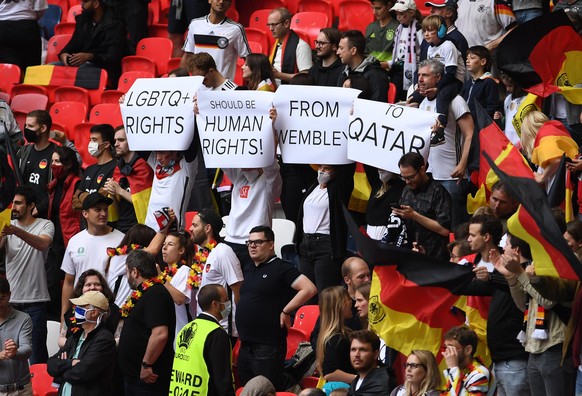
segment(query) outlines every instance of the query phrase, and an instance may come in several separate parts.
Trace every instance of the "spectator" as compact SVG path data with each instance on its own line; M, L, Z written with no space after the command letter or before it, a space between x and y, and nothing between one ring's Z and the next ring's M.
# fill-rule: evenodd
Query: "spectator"
M41 31L38 21L41 18L48 7L47 0L37 0L33 1L3 1L0 5L0 63L16 64L23 73L28 66L40 65L42 52Z
M407 244L407 239L406 230L400 218L392 214L391 208L397 206L402 194L405 184L395 173L378 168L379 183L373 186L368 202L366 210L366 222L367 226L366 231L369 236L373 239L398 246L403 246Z
M468 241L473 252L477 254L473 263L476 267L474 270L478 279L488 280L490 273L494 271L494 266L491 260L490 255L491 250L497 250L503 233L502 225L499 219L493 216L487 215L476 215L471 218L469 228L469 234Z
M63 132L57 131L51 131L52 123L51 117L47 111L43 110L35 110L27 114L24 133L28 144L21 147L17 154L17 156L20 162L19 167L22 173L25 183L32 186L35 190L38 202L36 209L38 213L41 217L46 217L48 209L48 197L46 193L47 186L52 179L53 181L52 169L50 165L53 154L58 146L56 143L50 141L51 138L57 141L63 145L74 150L78 160L82 161L73 143L68 140Z
M284 8L276 8L268 15L267 24L276 42L270 52L269 60L273 67L277 85L284 83L288 83L295 74L299 73L307 73L312 66L312 60L311 49L308 43L301 39L290 27L292 15L288 9Z
M113 390L112 386L115 366L110 363L115 358L116 350L113 334L106 329L106 320L109 310L109 304L107 299L100 291L86 291L82 296L70 300L75 306L75 319L82 329L71 335L55 355L48 360L47 367L48 373L55 378L56 382L60 383L59 394L70 394L97 395L111 394Z
M29 359L31 364L45 363L48 357L46 342L47 333L46 302L50 300L48 291L46 274L44 266L54 235L54 226L51 221L33 217L32 213L36 204L36 198L34 190L29 186L19 186L16 190L12 205L12 220L9 225L4 226L0 234L0 248L6 248L6 278L11 284L13 292L10 293L10 301L12 307L29 315L32 322L32 354Z
M409 4L414 0L402 0L398 1L392 0L371 0L371 6L376 20L368 25L365 32L366 42L365 53L376 58L383 69L389 69L393 51L394 41L397 29L399 25L398 21L392 16L391 11L396 11L398 6L409 8Z
M15 395L32 395L31 375L29 369L28 359L32 354L32 337L33 325L30 316L13 308L9 303L11 296L10 285L7 279L0 277L0 323L2 323L2 339L3 343L0 347L0 381L4 384L12 384L6 386L6 394L14 392Z
M466 171L474 128L473 120L468 105L460 95L454 95L448 107L447 123L443 124L445 140L437 147L432 147L427 160L429 164L427 172L432 173L432 177L447 190L453 200L451 224L453 228L467 220L466 204L467 186ZM426 93L426 97L418 108L438 114L440 96L447 94L440 87L440 83L445 77L446 71L443 70L443 64L436 59L428 59L419 64L419 90ZM460 146L460 157L456 148ZM439 117L437 122L441 122Z
M115 154L117 158L117 165L114 169L112 177L107 180L103 187L108 194L118 202L118 219L116 224L116 228L125 233L133 226L138 223L143 224L145 220L149 198L149 194L146 194L149 188L151 192L151 187L153 179L153 171L144 159L140 157L139 153L130 150L128 145L125 127L121 126L115 129L114 142ZM139 197L136 193L140 193Z
M469 242L465 240L456 240L448 244L448 248L450 252L450 261L454 263L458 263L462 258L471 254L472 252Z
M242 67L242 77L247 83L248 90L255 90L260 91L273 92L276 90L275 79L272 68L266 55L262 54L249 54L245 60L245 62Z
M322 86L338 86L342 69L342 65L341 61L337 55L337 50L341 36L341 32L335 28L322 28L315 41L315 52L317 60L314 65L310 68L308 73L314 78L315 85Z
M231 345L228 336L220 326L219 321L228 318L230 312L231 304L225 288L216 284L209 284L199 289L198 298L202 310L196 319L188 324L179 333L175 347L176 353L173 364L170 391L175 394L196 394L200 393L209 396L235 396L231 361L232 357ZM186 378L190 374L201 379L201 383L194 383Z
M193 20L204 16L208 14L210 10L210 3L208 2L196 0L182 0L180 1L171 1L168 16L168 37L173 41L173 51L172 58L181 58L184 54L182 49L184 45L184 36L187 31L189 23Z
M490 206L493 210L494 214L502 223L504 233L507 233L507 221L517 210L519 203L508 191L503 181L498 181L491 187Z
M350 165L318 165L318 181L309 188L304 195L297 222L298 227L296 243L300 261L299 269L305 275L316 285L319 293L326 288L340 284L341 280L341 274L340 267L346 256L347 226L342 214L342 206L347 206L353 186L353 175L355 167L353 163Z
M238 57L245 58L251 53L244 29L242 25L226 17L226 13L232 2L231 0L209 0L210 8L210 12L207 16L197 18L192 20L189 25L185 43L183 48L184 52L182 59L182 67L187 67L189 58L194 54L203 51L207 52L215 59L219 72L228 79L233 80L235 75L236 61Z
M126 396L132 396L150 394L165 394L169 390L173 357L173 348L175 321L175 313L171 296L165 287L161 285L158 276L154 256L142 250L133 250L128 256L126 263L128 280L131 288L138 291L122 308L122 315L125 319L119 342L118 355L120 367L124 376Z
M70 306L69 301L72 295L73 288L82 273L89 269L95 269L103 274L108 259L107 248L111 246L116 246L123 238L124 234L107 225L107 217L108 207L113 201L109 198L105 197L99 193L90 193L83 202L82 214L87 222L87 229L80 232L71 238L67 247L61 268L65 273L65 277L62 292L61 317L67 312Z
M352 312L351 308L352 304L351 299L346 289L340 286L336 286L327 288L320 292L319 302L320 314L320 329L316 345L317 369L326 382L339 382L350 383L354 378L355 372L351 365L349 357L350 345L349 336L352 330L344 326L344 321L352 317Z
M227 91L234 90L237 86L234 82L225 77L218 71L217 66L212 56L205 52L199 52L189 57L186 67L192 76L204 76L203 85L211 90L220 91ZM197 108L194 113L198 114Z
M477 45L481 45L485 46L491 51L496 48L507 33L514 27L515 17L511 9L510 3L503 0L481 0L477 1L465 0L458 0L458 16L457 25L459 30L465 37L470 47Z
M469 49L466 61L467 70L471 78L465 81L461 90L460 94L467 103L474 118L476 117L476 111L475 102L478 102L492 119L495 112L499 110L500 106L498 81L493 78L490 72L490 67L491 59L490 52L485 46L474 46Z
M112 151L115 143L114 138L115 133L113 127L108 124L99 124L90 128L90 141L88 145L88 151L91 156L97 159L97 163L89 166L85 169L84 176L75 193L73 199L73 208L79 210L82 208L84 200L89 194L96 192L107 193L104 191L100 191L104 186L106 182L112 175L117 164L114 160Z
M275 396L276 394L275 387L265 376L259 375L250 380L244 387L241 393L241 396Z
M247 242L250 257L255 265L243 268L244 280L240 292L240 299L236 314L236 322L241 343L238 361L239 374L243 385L256 375L264 375L274 384L276 389L281 391L285 389L283 373L283 365L286 354L286 341L287 329L290 325L290 313L298 308L316 294L316 289L312 282L291 265L276 257L274 250L274 234L270 227L259 226L252 228Z
M437 1L426 2L425 7L431 7L430 12L431 15L437 15L444 18L447 28L447 30L445 38L451 41L459 51L461 53L462 59L466 59L469 46L465 37L459 30L455 24L458 18L458 7L457 0L435 0ZM428 43L425 41L422 46L421 53L421 60L426 59L426 51L428 48Z
M581 252L582 254L582 222L577 219L567 223L567 229L564 235L569 247L571 248L574 253L576 253L579 258L582 257Z
M422 245L426 254L447 260L449 256L446 246L451 225L451 196L442 185L434 181L431 175L426 173L426 165L421 155L410 151L399 160L400 173L406 184L399 203L401 207L392 209L394 213L404 220L409 234L414 236L413 244Z
M357 374L351 383L348 396L381 396L389 394L391 390L389 386L390 377L386 368L378 366L378 361L380 344L380 340L376 334L369 330L360 330L351 334L350 339L351 343L350 348L350 357L351 363Z
M220 318L220 324L231 338L232 342L238 335L235 323L236 306L240 298L240 288L244 279L240 263L233 250L227 244L223 243L220 233L223 227L223 222L219 215L215 212L209 209L203 209L194 216L190 229L193 243L199 246L199 249L205 249L209 250L204 266L201 276L200 289L208 284L217 284L228 290L228 297L232 305L232 309L227 318Z
M107 6L104 0L90 0L82 2L83 12L75 17L76 24L74 32L70 40L59 55L59 65L88 68L106 69L111 85L116 86L121 72L121 60L128 52L125 30L122 21L117 19L112 9Z
M411 354L408 356L407 361L404 365L406 373L406 379L404 384L399 386L393 390L390 396L411 396L416 395L437 396L441 394L438 390L440 388L441 378L439 374L437 362L432 352L425 350L412 350Z
M343 33L342 34L338 48L337 54L345 66L342 73L341 83L350 76L355 75L361 75L369 82L372 89L372 93L371 100L383 102L387 102L387 95L389 79L386 73L381 67L379 62L373 57L365 57L365 48L366 42L365 38L361 32L356 30L350 30Z
M60 269L69 240L76 234L80 232L81 218L80 212L73 209L72 204L73 196L80 182L80 166L75 153L72 149L64 146L57 146L52 156L51 172L52 178L47 187L49 195L48 216L55 226L55 233L48 257L45 263L49 292L51 300L47 307L47 312L49 319L59 321L61 310L61 283L64 275Z
M365 324L361 327L364 329L368 328L368 306L371 286L371 282L365 282L358 286L355 290L355 307L357 311L359 317Z
M447 367L444 371L444 375L446 380L446 391L450 394L456 394L460 395L469 394L487 394L489 387L489 371L474 358L478 340L476 333L466 326L457 326L448 330L444 337L444 345L442 354L445 360Z
M503 114L498 111L494 113L493 117L496 121L501 123L503 117L503 130L508 139L512 142L513 145L519 148L521 147L520 137L513 123L514 118L522 102L526 98L527 94L508 74L501 73L500 78L506 89L507 95L504 101L504 105Z

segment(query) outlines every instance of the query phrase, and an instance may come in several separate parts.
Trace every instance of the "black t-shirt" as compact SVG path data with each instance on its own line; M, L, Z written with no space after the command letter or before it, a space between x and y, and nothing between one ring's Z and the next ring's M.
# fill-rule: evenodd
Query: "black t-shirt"
M118 220L116 224L116 228L125 233L134 225L137 224L137 220L134 208L133 203L129 202L123 198L120 197L118 206L119 208ZM119 180L120 187L127 191L130 191L129 183L126 177L121 177Z
M356 373L351 364L350 357L350 342L348 338L343 335L338 333L333 335L325 345L324 354L324 358L322 364L322 370L324 376L333 372L336 370L341 370L347 373L351 373L356 374Z
M273 345L280 345L285 343L287 333L286 328L280 328L280 314L285 306L297 292L290 286L301 274L297 269L281 259L275 257L259 266L251 265L247 266L243 269L244 277L240 292L240 299L236 311L236 323L241 341L255 343Z
M124 376L130 383L139 380L140 370L152 328L159 326L168 326L168 339L160 356L153 364L153 372L159 376L155 385L151 388L168 390L174 353L173 349L176 319L174 303L167 289L162 284L155 284L145 291L126 319L121 334L118 348L119 364Z
M33 147L31 148L24 170L23 178L24 178L26 184L37 187L42 191L45 191L49 181L50 169L51 169L52 155L55 150L55 144L50 144L42 150L38 151Z
M116 160L112 160L108 162L100 165L96 164L90 166L86 169L84 177L81 181L78 188L81 191L89 193L98 192L104 185L108 178L111 178L114 170L117 164Z

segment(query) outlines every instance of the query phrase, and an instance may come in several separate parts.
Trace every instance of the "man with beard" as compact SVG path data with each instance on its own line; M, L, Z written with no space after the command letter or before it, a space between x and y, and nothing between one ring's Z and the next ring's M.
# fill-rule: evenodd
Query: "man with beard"
M341 37L341 32L335 28L324 28L320 30L315 42L317 62L309 70L309 75L313 77L315 81L315 85L326 86L340 86L339 81L342 69L342 64L337 54L338 45Z
M235 304L238 303L240 296L240 287L244 278L239 260L230 246L222 242L220 231L223 227L223 223L221 217L215 212L209 209L203 209L194 216L191 226L189 230L192 236L192 241L202 249L212 249L208 255L202 274L202 279L200 285L200 289L206 285L211 284L217 284L223 286L228 292L228 297L232 304L232 310L226 318L220 319L220 324L231 338L233 346L238 336L234 320L235 310ZM202 306L199 306L197 312L201 312Z
M378 363L380 344L380 339L375 333L369 330L360 330L352 333L351 337L350 356L350 361L357 373L356 377L351 383L348 395L357 396L375 396L388 395L390 391L389 386L389 376L386 367L379 367Z
M36 204L36 198L34 190L29 186L20 186L16 190L13 202L11 224L4 227L0 234L0 248L6 247L6 277L12 286L12 293L10 299L11 306L19 311L27 313L32 318L32 348L33 352L30 358L30 364L43 363L48 359L46 344L47 331L46 302L50 301L44 264L54 236L54 224L48 220L33 217L32 213Z

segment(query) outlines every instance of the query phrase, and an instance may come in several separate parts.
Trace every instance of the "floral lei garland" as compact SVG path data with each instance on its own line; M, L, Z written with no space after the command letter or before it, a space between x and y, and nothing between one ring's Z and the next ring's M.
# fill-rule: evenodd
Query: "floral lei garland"
M129 252L133 250L142 249L142 246L138 244L132 244L128 245L124 245L120 247L115 248L113 247L108 247L107 250L107 254L109 257L113 257L119 255L125 255L129 253Z
M132 292L124 304L120 309L122 317L127 317L144 292L156 283L164 284L165 282L170 281L177 271L178 265L175 263L169 266L158 276L144 281L136 290ZM209 254L216 247L217 242L210 239L209 243L199 248L193 259L193 262L190 266L190 271L187 283L190 288L198 288L202 278L202 273ZM180 265L188 265L183 259Z

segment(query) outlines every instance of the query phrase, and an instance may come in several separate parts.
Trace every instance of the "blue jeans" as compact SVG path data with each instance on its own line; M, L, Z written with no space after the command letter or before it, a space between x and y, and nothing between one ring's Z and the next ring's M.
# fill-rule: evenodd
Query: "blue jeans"
M238 360L238 372L243 385L256 376L262 375L269 379L275 387L277 391L285 391L284 362L286 351L286 343L280 346L263 344L259 344L242 342L241 345Z
M467 182L466 178L461 180L437 180L450 194L452 203L451 230L452 231L459 225L467 221L469 217L466 210L467 188Z
M521 24L542 15L542 9L540 8L532 8L534 9L516 10L513 11L516 18L517 24Z
M563 371L561 366L562 354L562 344L558 344L541 353L537 354L530 353L528 363L527 369L531 392L531 396L561 395L565 395L565 388Z
M493 368L494 375L497 383L497 396L530 396L530 389L527 374L527 359L517 359L513 360L498 361L494 363Z
M24 304L14 303L10 304L16 309L29 315L31 319L33 327L32 330L32 354L29 359L30 364L46 363L48 359L48 353L46 344L47 340L47 327L46 306L46 302L40 302L38 303L30 303Z
M579 367L577 368L576 369L576 378L575 395L578 396L582 396L582 370L581 372Z

